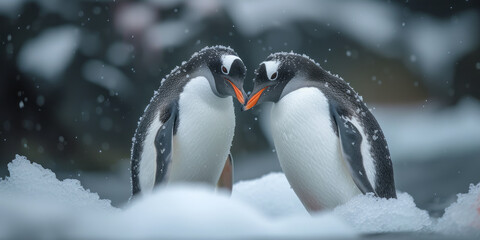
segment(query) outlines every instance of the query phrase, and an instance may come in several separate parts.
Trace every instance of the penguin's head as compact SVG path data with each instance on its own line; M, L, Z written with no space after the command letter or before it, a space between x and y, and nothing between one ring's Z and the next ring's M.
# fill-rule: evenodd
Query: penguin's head
M207 65L213 76L213 83L211 82L212 91L216 94L221 97L234 96L243 105L247 96L243 88L244 79L246 75L246 68L242 60L238 57L237 53L230 48L219 46L206 48L199 53L205 56L205 60Z
M248 110L258 104L265 102L277 102L287 93L285 92L287 84L289 85L288 89L296 86L295 81L303 76L301 75L307 75L310 69L316 67L315 63L308 58L307 57L292 53L277 53L269 56L265 61L260 64L259 68L255 70L254 86L253 90L248 99L248 102L244 105L243 110Z

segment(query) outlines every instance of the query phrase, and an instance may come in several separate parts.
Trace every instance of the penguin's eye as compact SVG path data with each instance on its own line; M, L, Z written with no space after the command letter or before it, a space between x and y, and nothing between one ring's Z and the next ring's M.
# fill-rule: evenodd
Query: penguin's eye
M228 69L224 66L222 65L221 69L224 74L228 74Z
M274 72L270 77L269 79L273 81L274 80L276 80L278 76L278 72Z

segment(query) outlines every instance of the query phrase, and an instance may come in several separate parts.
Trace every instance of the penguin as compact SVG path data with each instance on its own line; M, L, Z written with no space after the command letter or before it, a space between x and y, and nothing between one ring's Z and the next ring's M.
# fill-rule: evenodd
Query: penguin
M263 102L273 102L270 125L276 151L282 170L294 191L309 212L315 212L324 209L331 209L346 202L355 196L369 193L382 198L396 198L392 164L387 143L380 126L359 95L339 76L331 74L306 55L282 52L270 55L255 72L254 87L243 110L247 110Z
M201 183L216 187L224 187L231 190L233 171L232 159L229 153L234 134L235 122L233 96L243 105L247 96L243 88L243 83L246 73L246 67L235 51L229 47L219 46L205 48L194 54L190 59L174 69L162 80L159 89L154 94L139 121L136 131L132 140L131 161L132 196L150 192L158 185L178 182Z

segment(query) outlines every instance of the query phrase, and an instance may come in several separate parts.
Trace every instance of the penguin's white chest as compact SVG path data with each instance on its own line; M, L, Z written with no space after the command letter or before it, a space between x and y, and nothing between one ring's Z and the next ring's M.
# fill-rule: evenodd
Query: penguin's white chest
M167 182L186 181L202 182L214 185L217 183L226 160L229 153L234 134L235 122L235 118L232 97L221 98L214 95L207 79L203 77L198 77L191 80L185 87L179 98L179 125L173 139L173 150L172 161L167 172Z
M302 88L292 92L285 96L272 108L271 123L274 142L281 166L290 184L306 208L313 211L325 208L332 208L347 201L354 196L361 193L354 183L347 166L342 157L340 142L332 127L328 101L324 94L316 88Z

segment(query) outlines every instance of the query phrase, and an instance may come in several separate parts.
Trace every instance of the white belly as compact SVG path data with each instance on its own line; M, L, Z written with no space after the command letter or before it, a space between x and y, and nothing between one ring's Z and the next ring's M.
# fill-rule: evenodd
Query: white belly
M347 166L342 157L339 139L333 131L327 99L317 88L301 88L290 93L282 98L272 109L271 120L273 139L281 166L290 184L306 208L313 211L325 208L332 208L347 201L356 195L361 193L354 183Z
M235 118L232 97L220 98L214 95L207 79L203 77L197 77L189 82L185 87L179 98L179 123L178 128L173 140L173 150L172 161L167 172L167 182L189 181L202 182L215 186L219 178L230 150L231 144L233 139L235 124Z

